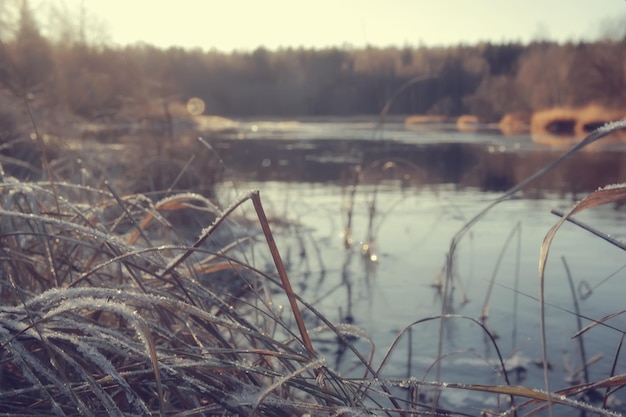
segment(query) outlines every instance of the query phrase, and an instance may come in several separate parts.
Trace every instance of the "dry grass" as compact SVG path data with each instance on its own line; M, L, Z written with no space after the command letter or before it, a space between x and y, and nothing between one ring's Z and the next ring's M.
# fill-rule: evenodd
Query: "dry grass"
M442 115L413 115L406 117L404 121L405 125L420 124L441 123L445 123L447 121L447 117Z
M587 106L579 109L575 131L576 136L582 138L603 125L610 122L626 118L626 109L620 109L610 108L597 104L591 104ZM618 131L606 138L603 142L611 141L618 142L622 142L626 141L626 132L622 131Z
M528 115L521 113L508 113L502 117L498 124L498 128L499 127L503 135L508 136L529 132L530 118Z
M471 115L462 115L457 119L456 124L458 130L464 132L473 132L477 130L480 122L477 116Z
M58 194L64 196L80 191L82 202L72 202L63 197L57 203L48 183L23 183L6 177L2 189L0 218L2 230L2 298L0 334L3 372L0 413L15 415L164 415L204 415L213 412L247 415L255 408L259 415L290 415L298 409L329 409L341 402L334 391L327 392L315 383L316 372L324 363L314 357L263 295L264 287L282 285L227 253L230 244L213 239L219 225L230 227L228 218L218 218L213 205L201 195L176 195L153 204L141 195L121 197L106 191L66 184L57 184ZM187 244L180 231L166 219L167 212L182 211L189 217L195 211L210 212L214 220L194 244ZM227 271L231 281L218 279ZM225 235L240 234L236 227Z
M591 104L582 108L558 107L534 112L531 119L531 133L533 141L537 143L552 146L570 146L578 142L595 129L609 122L619 120L626 117L626 109L611 109L595 104ZM615 132L594 147L602 147L608 144L625 142L626 138L625 132Z

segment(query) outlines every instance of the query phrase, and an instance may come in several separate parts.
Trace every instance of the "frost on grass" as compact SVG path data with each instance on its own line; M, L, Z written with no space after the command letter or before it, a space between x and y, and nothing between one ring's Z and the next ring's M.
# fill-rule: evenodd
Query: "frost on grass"
M259 415L286 415L292 410L319 410L320 405L309 391L323 389L311 382L322 363L309 361L295 351L291 342L257 330L276 327L274 317L253 313L262 309L225 291L217 293L199 284L197 275L183 264L172 275L176 280L159 277L158 271L168 259L160 256L164 250L187 251L185 246L162 245L148 248L137 246L126 232L138 229L150 234L161 226L170 237L170 224L149 221L163 211L193 209L218 212L211 202L193 193L175 195L153 204L139 197L113 198L113 194L58 182L56 196L47 183L21 183L7 178L0 193L0 218L7 258L0 265L0 282L6 290L0 309L0 342L3 346L0 387L0 414L7 412L8 399L32 415L65 415L69 413L88 415L155 415L164 396L157 392L161 383L173 414L202 407L228 414L239 412L242 402L257 409ZM228 219L228 243L218 249L228 251L235 235L248 233L227 217L254 195L254 191L246 194L223 211L202 234L208 234Z
M370 340L370 336L365 331L358 327L347 323L340 323L335 325L335 330L330 329L328 326L321 326L311 330L310 333L315 333L330 332L334 333L336 331L349 338L360 338Z
M88 343L82 343L77 340L77 348L79 353L83 354L83 356L98 367L106 375L110 376L123 390L126 396L126 400L132 407L134 412L139 412L145 415L149 414L149 410L143 401L142 402L133 391L128 382L121 376L116 367L112 362L97 349Z
M248 385L242 385L239 389L230 396L229 401L234 406L257 406L260 398L263 391L259 387Z
M208 199L202 195L195 193L190 192L186 193L181 193L166 197L158 201L155 205L157 207L166 207L170 205L179 202L183 202L189 206L189 207L201 209L208 209L216 213L219 212L219 208ZM194 201L201 202L204 207L202 207L188 203L190 201Z
M609 122L598 128L597 131L600 133L609 133L618 130L622 129L626 129L626 120L620 120L622 121L617 121Z
M598 188L596 191L603 191L619 189L626 188L626 183L617 183L613 184L609 184Z
M255 195L259 194L259 190L251 190L243 194L232 202L231 204L222 211L218 211L215 218L211 224L207 226L202 229L199 235L198 240L204 239L214 232L214 229L226 220L237 208Z

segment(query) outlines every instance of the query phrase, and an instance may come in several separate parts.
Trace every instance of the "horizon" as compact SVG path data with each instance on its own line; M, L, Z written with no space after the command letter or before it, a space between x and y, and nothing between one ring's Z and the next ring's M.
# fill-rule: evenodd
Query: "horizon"
M165 49L172 47L229 53L238 52L249 52L261 47L270 50L278 50L290 48L319 49L338 48L347 49L401 47L441 47L479 44L484 42L529 44L534 41L548 41L562 43L598 40L611 34L622 36L626 35L620 22L626 22L626 2L622 0L604 0L572 4L566 0L554 0L548 3L540 0L530 0L524 3L507 3L496 0L485 0L472 4L471 10L463 0L448 0L433 4L407 0L398 0L392 3L374 2L364 3L348 0L340 3L323 0L308 8L285 0L267 0L261 3L242 0L227 3L196 0L178 0L176 8L169 3L113 0L106 2L94 0L61 0L47 5L61 7L75 24L82 17L90 40L116 47L143 44ZM137 24L138 15L148 17ZM460 9L460 13L449 13ZM596 7L600 2L604 7Z

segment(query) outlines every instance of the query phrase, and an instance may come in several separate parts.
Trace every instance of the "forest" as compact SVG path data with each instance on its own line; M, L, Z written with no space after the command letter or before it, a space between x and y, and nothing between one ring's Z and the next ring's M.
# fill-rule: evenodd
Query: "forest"
M146 44L117 47L87 39L84 26L58 20L54 31L42 29L25 0L12 18L0 12L0 84L5 96L28 97L35 107L57 115L65 115L88 120L109 120L124 119L168 103L185 102L192 97L198 97L206 103L204 113L232 118L265 116L276 117L373 115L379 113L389 98L407 82L420 78L395 99L388 113L407 115L417 114L453 117L470 114L485 122L496 121L508 113L531 114L538 110L562 106L578 107L593 103L609 108L623 109L626 105L626 36L608 38L589 43L582 42L560 44L543 40L531 43L487 43L441 47L339 48L319 49L289 48L270 50L260 47L253 51L225 53L214 50L188 50L176 47L162 49Z

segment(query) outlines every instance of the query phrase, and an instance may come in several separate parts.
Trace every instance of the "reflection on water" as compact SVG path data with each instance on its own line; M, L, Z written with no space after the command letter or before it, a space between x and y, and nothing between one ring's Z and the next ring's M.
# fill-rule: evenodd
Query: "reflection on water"
M437 283L453 235L488 203L565 151L538 148L527 143L488 135L478 143L412 143L376 140L267 138L255 140L211 139L211 143L229 169L238 174L237 181L224 183L220 191L222 201L233 201L240 191L258 187L270 217L282 220L272 224L279 247L289 267L290 277L300 296L334 322L357 326L365 331L375 346L373 366L380 367L380 377L436 379L436 365L441 363L440 380L452 382L482 384L504 384L494 365L496 347L478 326L465 318L444 321L444 352L437 354L440 320L423 321L404 332L382 365L394 338L411 323L440 314L442 310L484 320L488 329L498 337L496 343L505 358L513 384L543 388L543 373L536 363L541 357L537 270L539 247L549 228L558 220L549 211L554 208L566 211L576 198L603 185L623 181L626 176L624 154L617 151L580 153L529 188L518 198L501 204L475 225L457 249L454 289L444 307ZM601 355L591 366L582 366L579 340L570 338L578 329L573 304L574 296L584 318L582 326L623 308L624 252L568 223L558 232L547 267L545 301L550 305L547 312L549 375L553 391L583 381L584 368L590 381L609 377L621 333L615 330L626 327L626 319L620 315L610 320L612 328L596 327L585 335L586 359ZM314 334L314 344L343 375L364 375L353 354L335 337ZM623 212L617 207L600 207L576 217L623 240ZM443 399L452 409L467 410L507 408L491 396L452 390ZM349 338L366 357L373 347L356 332ZM570 291L564 262L570 270L575 294ZM406 393L427 400L428 391ZM620 360L614 373L626 372ZM568 415L568 409L557 410L556 415ZM265 252L261 244L255 256Z
M442 143L414 144L382 140L354 140L340 139L306 140L271 139L250 140L211 139L211 144L218 152L228 168L237 173L240 178L264 181L311 182L350 182L357 168L361 170L360 181L367 184L377 183L386 179L396 180L404 187L444 184L456 184L459 188L470 187L486 191L504 191L528 177L564 153L566 150L528 146L529 138L521 138L512 143L509 138L501 138L490 143ZM525 191L527 196L539 197L545 192L553 192L563 195L592 191L602 185L615 183L626 179L626 161L623 151L581 152L567 161L557 170L543 177ZM387 162L394 165L382 169Z

